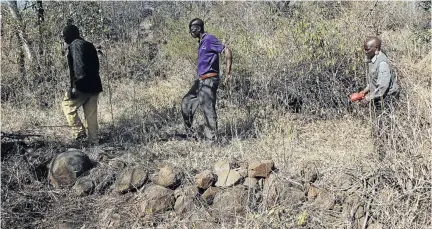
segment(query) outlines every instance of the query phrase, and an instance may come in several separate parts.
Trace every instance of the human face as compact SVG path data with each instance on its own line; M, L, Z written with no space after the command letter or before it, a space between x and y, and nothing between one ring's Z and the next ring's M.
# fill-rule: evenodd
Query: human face
M67 32L63 32L61 36L65 42L66 44L70 44L77 38L71 34Z
M377 49L377 48L374 41L372 40L368 42L365 42L364 45L364 49L366 57L370 60L376 55Z
M198 38L200 33L201 28L200 27L196 25L192 25L190 28L190 31L189 31L192 37L194 38Z

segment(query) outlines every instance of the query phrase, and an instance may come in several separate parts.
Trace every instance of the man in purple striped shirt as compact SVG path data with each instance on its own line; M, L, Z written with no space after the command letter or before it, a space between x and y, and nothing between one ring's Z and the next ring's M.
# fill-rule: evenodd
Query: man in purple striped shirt
M198 18L190 20L189 27L189 31L192 37L199 39L198 56L198 65L197 78L194 84L182 100L182 113L187 133L192 133L191 127L192 127L194 113L199 104L203 111L206 123L205 128L205 135L207 139L213 140L217 140L217 125L216 102L216 94L219 83L220 76L219 65L219 54L225 51L226 63L225 79L223 83L227 83L230 77L231 65L231 50L223 44L214 36L204 31L204 22Z

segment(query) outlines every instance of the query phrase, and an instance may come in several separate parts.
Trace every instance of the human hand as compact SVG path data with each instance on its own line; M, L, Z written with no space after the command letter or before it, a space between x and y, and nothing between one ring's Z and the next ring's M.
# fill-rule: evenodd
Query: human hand
M365 96L360 102L362 105L367 105L369 102L366 98Z
M350 98L351 102L358 101L358 100L362 100L365 96L365 94L360 92L361 93L354 93L350 95Z
M67 93L69 99L75 99L76 97L77 92L76 88L71 88L73 87L69 88L68 93L68 95Z

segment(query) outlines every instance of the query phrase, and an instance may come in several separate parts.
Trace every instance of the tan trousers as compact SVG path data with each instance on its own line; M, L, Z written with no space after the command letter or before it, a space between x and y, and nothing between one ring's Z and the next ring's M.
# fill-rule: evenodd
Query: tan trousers
M98 131L97 112L97 108L98 94L94 94L82 93L78 92L74 99L69 98L67 92L62 102L62 108L67 120L69 125L72 129L72 133L74 138L85 137L86 133L85 128L88 129L88 134L89 140L93 142L98 142ZM83 125L78 115L78 110L81 106L83 107L85 122L85 127Z

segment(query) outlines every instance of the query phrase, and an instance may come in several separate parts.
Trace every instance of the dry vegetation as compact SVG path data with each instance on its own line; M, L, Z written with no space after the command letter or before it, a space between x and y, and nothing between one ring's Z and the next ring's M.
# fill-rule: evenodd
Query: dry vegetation
M378 223L385 228L431 228L431 222L431 60L430 27L424 26L431 19L430 2L224 2L73 2L45 2L45 23L38 29L34 10L21 10L24 25L31 47L36 50L42 45L44 52L35 56L42 67L38 70L27 60L25 76L19 67L19 46L16 31L20 27L2 2L1 81L1 131L8 134L36 134L21 140L2 134L1 165L1 227L6 228L59 228L61 223L69 223L70 228L197 228L204 227L227 228L358 228L351 214L341 214L349 196L356 196L368 215L370 223ZM77 197L68 189L55 190L48 185L46 167L52 157L72 146L60 105L68 80L65 58L62 54L62 42L57 35L69 16L70 9L75 9L70 15L82 30L86 39L102 47L103 55L101 68L104 90L99 103L99 114L102 145L81 148L95 160L106 154L110 156L99 162L100 166L115 171L109 162L113 160L124 161L128 166L143 165L154 172L160 164L169 163L181 168L186 174L185 184L190 183L197 172L210 168L221 159L237 162L271 158L279 169L277 176L287 183L294 182L306 190L308 185L302 182L300 172L305 164L314 164L320 174L316 185L334 197L336 207L329 209L311 200L298 205L277 204L267 208L250 207L246 215L234 215L229 218L210 215L206 206L197 207L188 215L177 215L172 211L150 216L142 216L134 203L141 191L119 195L107 189L85 197ZM221 85L218 94L219 130L222 140L218 145L201 140L182 139L183 129L179 103L193 81L196 65L196 43L187 32L187 22L196 16L206 19L206 30L227 43L233 51L233 79L230 85ZM369 108L348 103L348 95L365 85L362 49L363 39L369 35L379 35L383 41L383 48L391 59L402 89L402 97L385 160L381 161L373 153ZM302 102L302 109L297 113L287 104L297 100ZM198 130L203 120L199 114L196 123ZM147 5L153 8L151 17Z

